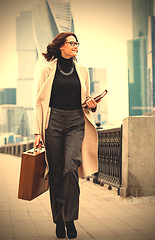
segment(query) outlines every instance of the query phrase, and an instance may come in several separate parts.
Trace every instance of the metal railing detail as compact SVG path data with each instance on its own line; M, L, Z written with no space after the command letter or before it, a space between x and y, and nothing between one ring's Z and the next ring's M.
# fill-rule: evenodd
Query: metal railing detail
M106 130L98 130L98 138L99 142L98 149L98 165L99 163L98 171L99 172L94 175L94 182L97 180L100 184L104 184L105 183L110 185L108 186L113 186L118 188L119 189L121 185L121 181L122 161L122 125L121 128L117 128Z

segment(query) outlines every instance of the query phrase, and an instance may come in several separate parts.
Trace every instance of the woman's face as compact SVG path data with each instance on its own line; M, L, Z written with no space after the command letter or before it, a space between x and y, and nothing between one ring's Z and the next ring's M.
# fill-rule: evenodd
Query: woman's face
M63 46L60 47L61 55L63 57L68 59L77 55L78 47L78 45L74 43L78 43L77 42L74 36L68 36L66 39L66 40Z

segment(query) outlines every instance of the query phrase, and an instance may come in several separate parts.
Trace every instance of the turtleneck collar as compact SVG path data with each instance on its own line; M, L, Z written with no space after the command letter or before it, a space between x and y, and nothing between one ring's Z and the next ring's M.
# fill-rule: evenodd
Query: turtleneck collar
M68 59L64 58L60 55L58 58L58 63L59 61L60 66L65 67L65 66L68 67L72 65L73 63L73 57L72 57Z

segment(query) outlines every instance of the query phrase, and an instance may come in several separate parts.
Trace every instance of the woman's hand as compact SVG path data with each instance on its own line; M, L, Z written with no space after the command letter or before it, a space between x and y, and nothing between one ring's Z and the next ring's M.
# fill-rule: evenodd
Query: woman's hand
M95 108L97 106L97 102L93 99L95 98L90 97L92 98L90 98L86 101L86 105L90 108Z
M34 146L37 147L39 146L41 139L41 137L39 133L38 136L37 134L34 142Z

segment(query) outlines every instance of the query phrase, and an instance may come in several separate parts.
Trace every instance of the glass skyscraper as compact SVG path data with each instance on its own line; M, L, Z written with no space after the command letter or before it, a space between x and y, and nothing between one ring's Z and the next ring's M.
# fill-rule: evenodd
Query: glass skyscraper
M151 92L151 96L149 96L148 102L149 100L155 109L155 16L151 16L149 17L148 26L148 46L147 65L148 77L147 77L149 84L150 89L149 91Z
M70 32L74 32L74 26L70 5L70 1L66 0L43 0L38 2L36 2L33 7L32 12L32 18L33 28L34 38L37 50L39 56L44 52L46 51L46 47L59 32L65 32L69 31Z
M24 137L28 137L30 134L29 130L30 132L28 121L27 114L24 107L22 107L14 105L1 105L0 108L0 115L4 117L2 118L0 118L0 132L3 133L13 133L16 135L17 135Z
M133 27L133 40L128 41L127 45L128 47L128 77L129 99L129 116L139 115L143 115L145 112L152 111L153 107L151 99L153 94L152 93L151 81L148 77L147 67L148 53L148 18L153 15L153 0L132 0Z
M152 110L150 109L149 108L149 104L147 101L147 93L148 95L147 88L147 50L146 52L147 46L147 39L146 37L143 37L129 41L128 42L128 73L129 93L129 116L139 115L143 115L147 110Z
M95 68L89 68L90 82L90 93L92 97L98 96L97 95L102 93L103 91L107 89L107 70L103 69ZM98 104L97 111L94 113L93 114L95 122L100 122L102 125L108 122L108 96L105 96L102 101Z
M31 11L26 11L28 12L21 12L19 17L17 17L16 22L16 37L17 41L18 63L18 69L17 90L17 105L25 108L26 113L28 117L29 129L30 129L29 134L32 135L33 131L33 124L34 120L33 111L33 80L34 70L37 58L37 53L35 43L33 36L32 21L32 15Z
M132 10L133 34L133 38L136 38L142 36L147 36L148 34L148 18L149 16L153 16L153 0L132 0Z
M16 104L16 88L7 88L3 89L0 89L0 105L9 104Z

